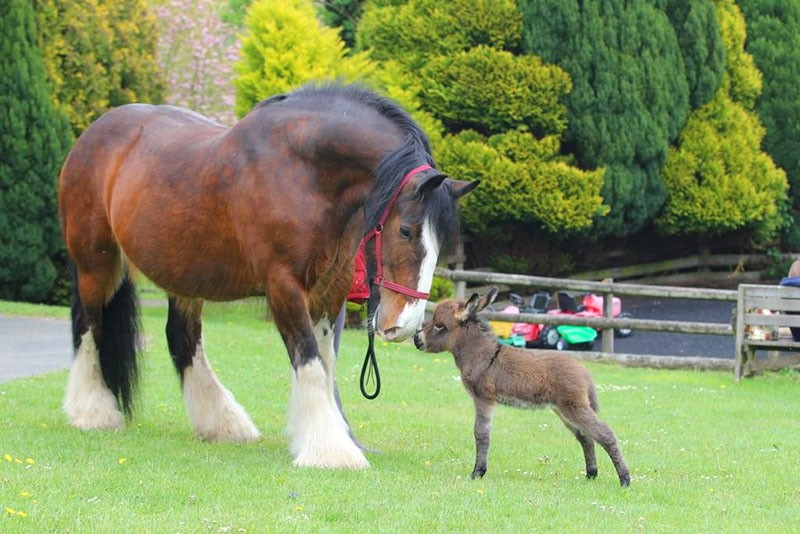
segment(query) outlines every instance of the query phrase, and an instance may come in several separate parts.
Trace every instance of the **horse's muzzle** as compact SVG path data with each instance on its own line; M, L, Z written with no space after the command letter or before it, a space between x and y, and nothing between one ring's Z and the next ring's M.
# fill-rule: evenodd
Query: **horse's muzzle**
M408 338L410 334L405 331L401 327L395 326L386 329L379 332L380 336L384 341L393 342L399 342L403 341Z
M413 340L415 345L418 350L423 351L424 351L425 344L421 337L419 332L418 332L413 336Z

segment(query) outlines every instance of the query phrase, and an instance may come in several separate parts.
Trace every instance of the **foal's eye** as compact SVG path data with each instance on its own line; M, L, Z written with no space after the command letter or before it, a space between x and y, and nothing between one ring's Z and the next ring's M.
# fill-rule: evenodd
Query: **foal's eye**
M401 226L400 229L400 235L402 239L406 240L410 240L411 238L412 233L410 228L406 226Z
M433 329L434 334L439 334L445 331L446 329L446 327L440 324L434 324Z

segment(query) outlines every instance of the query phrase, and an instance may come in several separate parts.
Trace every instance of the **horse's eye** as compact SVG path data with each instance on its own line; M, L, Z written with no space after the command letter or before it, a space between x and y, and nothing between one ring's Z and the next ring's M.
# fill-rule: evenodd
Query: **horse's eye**
M438 324L434 324L433 328L434 334L438 334L442 333L446 331L446 327L444 325Z
M412 233L410 228L405 226L401 226L400 229L400 236L405 240L410 240L411 238Z

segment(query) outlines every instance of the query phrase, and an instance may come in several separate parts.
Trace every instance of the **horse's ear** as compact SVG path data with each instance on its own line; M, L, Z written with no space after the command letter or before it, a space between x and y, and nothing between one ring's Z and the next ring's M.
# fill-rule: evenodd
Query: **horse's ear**
M470 192L474 189L480 184L480 180L475 180L471 182L464 181L458 180L449 180L452 189L457 199L465 195Z
M427 194L435 189L440 186L447 177L447 175L441 174L437 174L426 178L422 178L419 182L416 189L416 196L423 197Z

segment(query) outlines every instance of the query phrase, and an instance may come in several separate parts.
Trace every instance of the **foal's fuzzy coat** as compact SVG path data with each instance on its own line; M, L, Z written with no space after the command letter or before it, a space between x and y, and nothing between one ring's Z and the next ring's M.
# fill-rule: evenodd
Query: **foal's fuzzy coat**
M452 351L461 374L463 384L474 400L476 414L474 431L476 443L476 460L472 478L482 477L486 473L493 407L498 403L523 408L534 408L548 405L555 411L581 444L584 453L587 479L598 476L594 442L598 442L608 453L616 469L622 486L630 485L630 473L621 455L614 432L596 416L598 406L594 384L588 371L580 364L568 356L557 352L519 349L500 344L494 334L475 315L494 300L498 289L492 288L486 296L475 294L466 302L451 300L440 303L434 311L433 319L414 338L417 348L426 352Z

